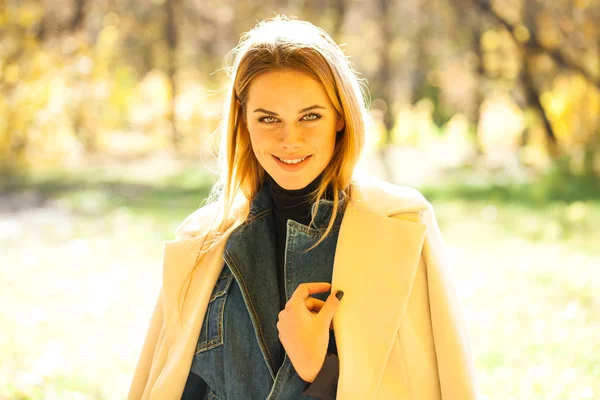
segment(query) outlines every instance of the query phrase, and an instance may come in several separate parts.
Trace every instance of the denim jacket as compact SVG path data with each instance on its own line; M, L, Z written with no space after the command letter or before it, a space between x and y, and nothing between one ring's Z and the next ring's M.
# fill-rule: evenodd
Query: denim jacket
M300 394L311 385L300 378L286 354L281 349L276 326L280 310L276 263L275 234L272 211L272 199L267 187L263 185L252 202L247 222L236 229L229 237L223 253L223 267L210 298L182 399L200 398L211 399L315 399L309 396ZM317 242L328 223L334 203L323 198L313 210L316 214L314 226L306 226L293 220L288 220L284 270L285 276L285 296L288 301L299 284L307 282L331 282L335 250L343 212L338 213L333 230L320 245L307 253L301 253ZM329 292L312 295L324 302L328 296Z

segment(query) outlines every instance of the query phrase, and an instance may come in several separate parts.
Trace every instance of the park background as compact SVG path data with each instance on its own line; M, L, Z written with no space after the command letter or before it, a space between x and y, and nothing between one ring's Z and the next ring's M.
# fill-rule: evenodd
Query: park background
M482 399L600 399L600 2L593 0L322 0L267 0L260 2L235 0L0 0L0 399L124 399L160 285L163 242L171 239L178 222L201 205L215 179L211 140L218 125L227 73L222 61L246 30L277 13L299 17L324 28L340 43L371 92L369 105L374 121L366 161L371 173L391 182L416 187L430 200L436 211L467 320Z

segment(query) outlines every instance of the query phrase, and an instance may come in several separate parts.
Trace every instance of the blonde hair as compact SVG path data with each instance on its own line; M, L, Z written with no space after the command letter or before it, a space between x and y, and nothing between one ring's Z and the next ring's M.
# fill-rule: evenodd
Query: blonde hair
M262 73L279 69L291 69L307 74L321 83L336 111L344 118L345 126L337 135L333 157L323 172L319 185L311 195L311 201L315 206L324 196L329 186L333 189L333 209L327 227L320 238L308 251L319 245L333 229L336 218L350 197L355 179L361 172L357 167L362 160L366 137L366 129L371 120L367 108L368 92L356 74L351 63L340 48L324 30L306 21L301 21L282 16L278 16L261 22L249 32L243 34L238 45L228 54L227 59L231 66L226 68L231 78L223 109L224 114L217 132L215 143L218 147L218 179L209 194L202 215L213 219L207 229L202 229L199 240L201 244L196 263L190 271L179 294L179 307L183 306L181 294L189 288L190 278L201 259L201 254L211 250L239 226L248 221L251 203L264 182L265 172L254 155L246 125L244 109L248 98L248 90L253 79ZM317 213L313 213L312 224Z
M222 239L227 237L234 229L247 221L251 203L264 181L265 172L253 153L244 113L250 84L255 77L262 73L278 69L292 69L309 75L322 84L337 112L344 117L345 127L338 133L333 157L323 172L319 187L309 196L315 205L325 196L327 188L331 186L333 190L333 209L327 227L317 243L306 251L311 250L324 240L331 231L342 206L350 196L356 168L363 156L366 126L370 120L361 82L344 53L325 31L308 22L277 16L261 22L249 32L243 34L237 47L230 52L227 59L232 65L227 69L232 79L224 105L224 114L216 138L218 149L218 179L207 198L207 205L214 207L214 219L209 229L204 233L202 252L209 251Z

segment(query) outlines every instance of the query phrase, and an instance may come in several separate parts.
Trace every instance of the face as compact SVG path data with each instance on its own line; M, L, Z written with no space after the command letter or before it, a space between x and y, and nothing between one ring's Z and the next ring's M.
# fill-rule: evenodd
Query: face
M344 118L338 114L330 100L323 86L320 82L301 72L286 69L267 72L256 76L250 84L246 112L246 120L254 154L265 171L282 187L289 190L304 188L324 170L332 158L336 141L336 132L344 128Z

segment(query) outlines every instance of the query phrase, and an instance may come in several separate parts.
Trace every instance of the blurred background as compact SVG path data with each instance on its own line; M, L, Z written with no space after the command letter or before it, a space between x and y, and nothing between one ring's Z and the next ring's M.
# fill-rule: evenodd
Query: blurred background
M281 13L308 20L328 31L343 48L371 92L370 109L376 123L369 139L367 166L372 173L394 183L416 187L432 202L440 223L468 323L482 399L600 399L600 17L600 2L593 0L380 0L266 1L211 0L0 0L0 399L125 399L159 287L163 245L183 218L200 206L215 179L211 140L220 118L226 76L223 58L258 21Z

